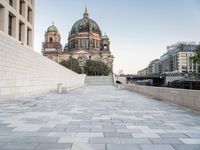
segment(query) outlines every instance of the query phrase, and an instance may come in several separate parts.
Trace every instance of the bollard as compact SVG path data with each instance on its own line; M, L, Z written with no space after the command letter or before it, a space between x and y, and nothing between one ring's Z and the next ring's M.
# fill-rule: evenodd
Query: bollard
M62 92L62 83L58 83L57 86L57 91L60 95Z

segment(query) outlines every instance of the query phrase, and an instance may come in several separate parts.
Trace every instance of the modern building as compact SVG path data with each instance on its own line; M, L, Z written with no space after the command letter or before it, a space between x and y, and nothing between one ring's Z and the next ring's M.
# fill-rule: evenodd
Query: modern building
M0 0L0 31L12 37L18 41L23 45L25 45L33 48L34 40L34 35L33 37L34 29L34 7L35 1L33 0Z
M138 75L157 75L166 74L174 76L180 76L180 74L185 73L197 73L198 71L198 67L196 63L193 63L192 59L191 61L191 57L195 55L195 51L198 45L193 42L189 43L185 42L181 42L167 47L167 52L160 57L160 59L156 59L151 62L150 63L147 68L144 69L140 71L138 71Z
M140 76L147 76L148 70L149 69L145 68L137 72L137 75Z
M58 29L54 24L49 27L45 33L45 42L43 42L43 47L42 51L43 55L59 63L62 61L67 60L71 57L77 59L79 63L79 65L83 68L87 60L96 60L101 61L107 64L111 71L112 73L113 65L113 60L114 58L110 50L110 40L108 36L106 34L102 35L102 33L97 23L93 20L89 18L89 15L87 11L86 7L82 18L75 23L69 33L68 40L63 49L60 40L61 38Z
M159 59L154 59L156 60L151 61L147 68L147 74L150 75L159 75L160 71L159 66L160 68L160 64L158 63L160 63Z
M167 47L167 52L163 55L161 56L160 61L161 69L161 73L184 73L197 72L197 68L198 68L196 63L193 63L192 59L191 61L191 57L195 55L195 49L196 49L198 45L193 43L179 43Z

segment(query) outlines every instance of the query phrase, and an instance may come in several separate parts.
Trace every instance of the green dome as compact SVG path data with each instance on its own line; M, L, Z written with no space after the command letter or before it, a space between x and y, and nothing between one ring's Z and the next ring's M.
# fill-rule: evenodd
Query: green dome
M108 35L105 34L102 38L102 39L106 40L110 40L109 39Z
M56 26L54 25L50 25L52 26L48 27L47 32L58 32L58 30Z
M101 35L101 32L99 27L97 23L91 19L86 17L84 18L83 18L77 21L73 26L70 33L71 33L71 35L76 33L79 32L91 32L96 33L100 35Z

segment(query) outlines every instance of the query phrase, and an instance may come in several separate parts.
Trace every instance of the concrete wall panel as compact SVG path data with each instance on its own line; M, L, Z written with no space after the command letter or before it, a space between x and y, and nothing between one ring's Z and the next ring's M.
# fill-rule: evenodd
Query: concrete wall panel
M21 45L18 41L0 31L0 100L9 99L13 99L31 95L38 94L51 91L56 90L58 83L62 83L64 87L67 87L71 89L78 87L83 86L85 81L85 75L79 75L47 58L35 52L29 47Z
M164 100L169 101L178 105L190 108L196 110L200 110L200 91L196 90L177 89L172 88L156 87L146 86L134 85L130 85L130 84L126 86L128 89L133 91L142 93L143 94L149 95L155 98L160 100Z

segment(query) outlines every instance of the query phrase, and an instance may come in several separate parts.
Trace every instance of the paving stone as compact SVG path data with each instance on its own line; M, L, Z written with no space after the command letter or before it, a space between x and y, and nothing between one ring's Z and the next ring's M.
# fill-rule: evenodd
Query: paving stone
M132 137L131 133L125 133L111 132L104 132L103 135L104 133L104 137L113 138L132 138Z
M120 129L124 129L128 128L124 125L103 125L102 127L105 129L113 129L111 128Z
M51 132L52 130L52 128L42 127L39 129L39 132Z
M63 132L67 129L66 128L56 127L52 129L51 132Z
M21 136L14 136L10 135L12 136L0 136L0 143L20 143L20 142L24 143L24 141L28 138Z
M179 138L179 140L186 144L200 144L200 139L198 138Z
M76 136L79 137L104 137L103 133L99 133L91 132L89 133L77 133Z
M39 144L40 143L5 143L7 144L0 145L0 149L3 150L35 150L36 148Z
M56 143L58 139L57 137L25 137L25 140L23 141L31 143L37 143L35 142L40 143L48 143L46 142L51 143Z
M75 145L74 143L71 150L106 150L106 148L105 144L88 144L80 143L76 143Z
M185 135L187 134L179 133L158 133L159 136L163 138L186 138L189 137Z
M72 133L60 132L50 132L49 134L48 132L48 137L67 137L65 136L70 137L76 137L76 133Z
M11 131L37 131L42 127L40 126L31 126L27 125L29 126L24 125L26 126L21 126L14 129Z
M141 130L137 129L116 129L116 132L131 133L142 133Z
M176 150L170 145L140 145L141 150Z
M107 144L107 150L140 150L140 149L138 145L128 144Z
M124 139L122 138L121 140L120 138L121 144L151 144L151 141L147 138L136 138L126 139L128 138Z
M186 133L186 135L192 138L200 138L200 133Z
M120 143L120 142L119 138L90 138L90 143L99 144L113 143Z
M12 135L13 136L17 136L30 137L34 137L32 136L37 137L48 137L46 136L50 133L46 132L34 132L30 131L29 133L29 131L23 132L25 131L21 131L17 132L12 132L11 136Z
M64 131L69 133L76 132L90 132L90 129L88 128L69 128L71 129L68 128Z
M91 128L102 129L102 125L80 125L80 128Z
M111 129L103 129L97 128L93 128L92 127L91 132L115 132L117 130L113 128Z
M135 138L159 138L161 137L157 134L153 133L140 133L136 134L138 133L134 133L131 135Z
M179 145L175 144L177 145L173 144L172 146L177 150L200 150L200 145L191 145L193 144L185 145L186 144L182 145L177 144Z
M42 143L41 145L40 143L36 149L37 150L48 150L63 149L69 149L70 150L72 146L73 145L68 143L68 144L55 143Z
M84 138L70 137L61 137L58 141L58 143L89 143L89 138Z
M183 144L183 142L176 138L153 138L149 139L151 140L153 144Z

